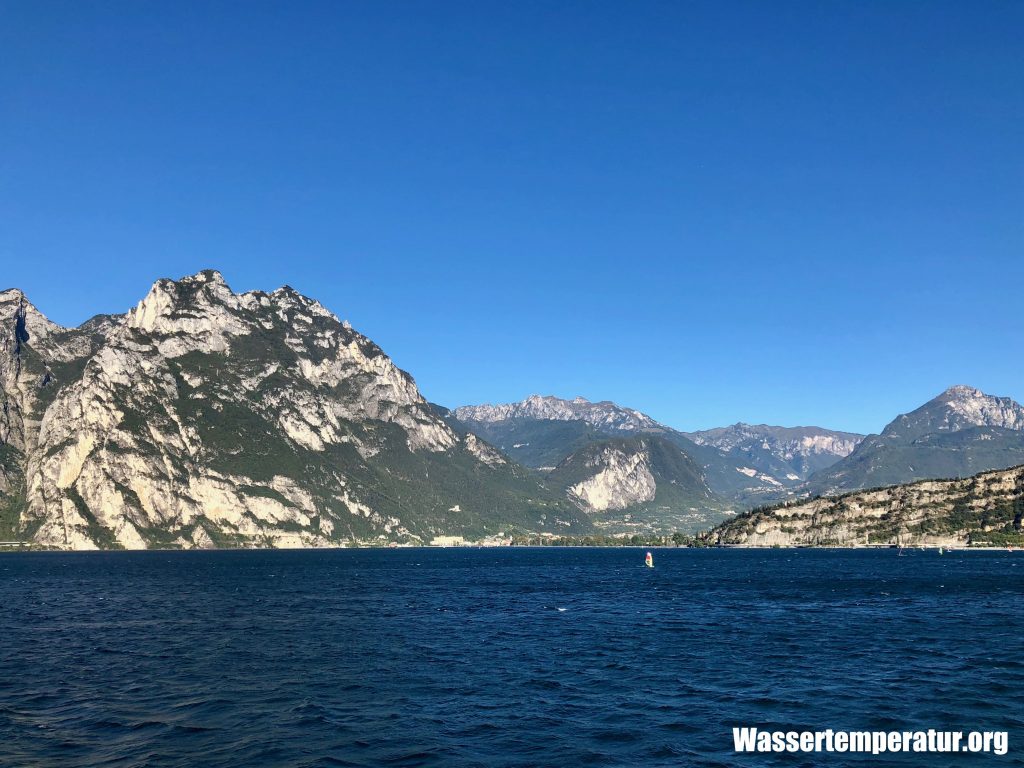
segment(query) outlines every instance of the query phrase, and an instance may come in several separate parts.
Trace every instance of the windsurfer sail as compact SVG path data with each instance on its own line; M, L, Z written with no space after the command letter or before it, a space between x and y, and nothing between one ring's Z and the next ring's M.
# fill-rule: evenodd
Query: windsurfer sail
M645 558L645 565L653 569L654 565L652 553L648 551Z

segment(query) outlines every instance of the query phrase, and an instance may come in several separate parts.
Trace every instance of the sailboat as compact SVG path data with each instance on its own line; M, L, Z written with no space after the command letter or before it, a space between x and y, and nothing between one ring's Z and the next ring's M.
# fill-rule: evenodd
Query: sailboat
M654 567L653 557L652 552L648 551L645 558L645 565L650 568Z

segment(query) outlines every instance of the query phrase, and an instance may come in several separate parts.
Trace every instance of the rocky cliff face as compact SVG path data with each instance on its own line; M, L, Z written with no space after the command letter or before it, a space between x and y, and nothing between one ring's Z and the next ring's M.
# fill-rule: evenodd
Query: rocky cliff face
M27 459L37 453L40 427L45 412L63 385L79 377L87 359L103 341L107 328L102 318L95 318L80 329L65 329L47 320L28 300L20 290L0 291L0 531L6 539L19 527L26 500L25 476Z
M754 511L728 522L711 532L707 539L713 543L744 546L860 546L871 544L946 546L984 544L1023 543L1021 533L1024 517L1024 466L984 473L962 480L928 481L795 503Z
M71 372L65 369L79 367L93 350L89 329L65 329L49 321L31 304L20 290L0 291L0 316L5 320L0 340L0 397L3 403L0 418L0 443L24 453L33 449L40 417L51 395Z
M660 437L650 435L593 442L567 457L547 477L547 484L560 489L602 529L619 532L645 530L668 531L695 531L723 518L722 503L709 488L699 465L672 443Z
M650 457L646 445L640 443L637 450L628 452L619 446L608 444L580 459L586 469L594 473L567 488L568 493L584 510L597 511L622 510L634 505L653 500L655 496L656 482L650 468Z
M584 524L572 509L479 439L456 433L420 394L414 382L376 346L320 305L290 289L234 294L217 272L207 271L180 281L160 280L127 316L95 319L80 329L61 329L43 318L17 291L0 295L0 318L5 334L2 365L4 418L0 438L5 446L8 520L15 535L60 548L241 545L324 546L365 539L414 540L438 533L486 534L503 528L568 530Z

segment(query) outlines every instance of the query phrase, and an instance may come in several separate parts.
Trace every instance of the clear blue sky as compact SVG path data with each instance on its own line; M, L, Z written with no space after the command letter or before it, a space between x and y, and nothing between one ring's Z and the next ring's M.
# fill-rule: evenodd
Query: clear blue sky
M517 400L533 392L616 400L685 430L742 421L873 431L955 382L1024 399L1024 3L1016 2L432 2L7 2L0 4L0 286L21 287L48 316L65 325L134 305L154 279L217 267L237 291L291 284L349 320L415 376L426 396L444 405Z

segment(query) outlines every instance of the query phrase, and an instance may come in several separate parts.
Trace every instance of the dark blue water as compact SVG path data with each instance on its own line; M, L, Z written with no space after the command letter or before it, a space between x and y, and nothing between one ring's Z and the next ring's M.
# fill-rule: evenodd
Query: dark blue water
M661 765L1022 764L1024 740L1024 553L915 553L826 551L656 551L656 569L642 568L643 551L631 549L474 550L12 554L0 556L0 766L410 766ZM734 724L791 729L965 729L1011 731L1009 756L909 756L905 759L736 755L731 749Z

